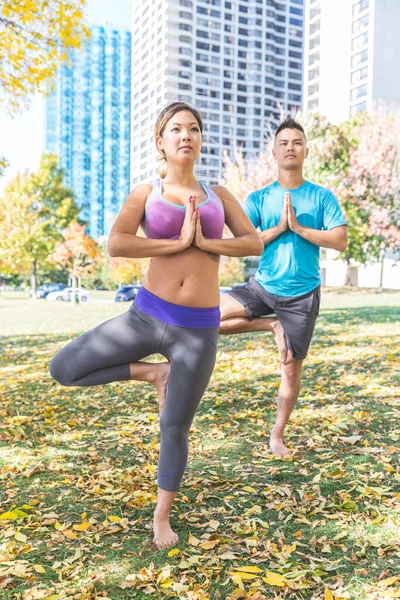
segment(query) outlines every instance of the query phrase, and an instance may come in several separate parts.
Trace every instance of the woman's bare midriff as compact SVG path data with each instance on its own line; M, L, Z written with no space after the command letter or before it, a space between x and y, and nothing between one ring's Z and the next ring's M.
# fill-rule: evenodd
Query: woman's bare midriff
M143 280L143 286L150 292L166 301L184 306L206 308L219 306L220 300L218 277L219 257L215 255L211 255L192 246L182 252L171 255L155 257L151 259L150 266Z

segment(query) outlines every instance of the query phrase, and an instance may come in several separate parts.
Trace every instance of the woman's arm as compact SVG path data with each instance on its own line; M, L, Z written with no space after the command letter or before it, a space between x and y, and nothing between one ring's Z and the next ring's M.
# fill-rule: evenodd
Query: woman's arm
M137 236L137 231L144 216L146 199L152 189L150 185L141 184L134 188L125 202L111 230L108 242L108 253L113 256L132 258L139 258L152 257L177 253L182 251L191 245L194 236L196 220L196 214L192 203L186 211L185 219L179 239L150 239Z
M261 255L263 251L264 247L257 232L236 198L224 186L215 186L213 189L223 203L225 212L225 220L226 224L232 233L234 237L225 239L212 239L204 238L201 228L199 215L197 220L194 244L202 250L214 254L237 257L256 255Z

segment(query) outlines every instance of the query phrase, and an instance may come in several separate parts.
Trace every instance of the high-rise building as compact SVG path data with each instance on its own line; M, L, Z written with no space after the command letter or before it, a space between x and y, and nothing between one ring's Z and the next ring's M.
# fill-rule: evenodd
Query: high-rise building
M221 180L223 152L240 147L246 156L258 152L262 148L268 123L275 124L280 118L282 108L285 113L300 108L302 99L303 15L303 0L158 0L134 0L132 32L133 59L132 63L132 153L131 170L133 183L151 181L156 176L157 156L154 139L154 126L158 112L169 102L181 100L189 103L201 111L205 125L203 148L201 161L197 168L197 174L207 183L215 183Z
M45 101L45 150L59 154L65 174L65 182L75 193L77 202L82 208L80 216L87 222L90 235L95 238L108 234L113 221L130 189L130 130L131 88L131 32L105 27L93 26L90 39L84 48L71 53L69 64L63 64L58 71L53 92Z
M365 110L371 110L382 101L390 106L400 105L400 81L398 76L400 48L400 0L306 0L305 9L304 110L315 110L325 115L335 123L345 119L350 115Z

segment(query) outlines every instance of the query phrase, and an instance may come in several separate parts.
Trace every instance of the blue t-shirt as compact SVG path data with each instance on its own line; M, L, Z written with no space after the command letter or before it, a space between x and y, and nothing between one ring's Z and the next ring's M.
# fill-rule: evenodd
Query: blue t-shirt
M334 194L326 188L306 181L299 188L292 190L286 190L277 182L250 194L246 200L244 208L254 226L262 231L278 225L283 208L285 192L290 191L292 204L298 221L301 225L318 230L327 230L346 224L342 211ZM288 229L265 246L255 278L268 292L281 296L298 296L309 292L320 284L319 261L319 247Z

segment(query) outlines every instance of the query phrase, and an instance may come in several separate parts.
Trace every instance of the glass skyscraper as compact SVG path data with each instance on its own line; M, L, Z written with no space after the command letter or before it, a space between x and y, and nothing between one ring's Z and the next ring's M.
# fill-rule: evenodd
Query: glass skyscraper
M87 222L90 235L95 238L108 234L117 213L130 190L130 121L131 99L131 32L105 27L93 26L88 44L71 53L69 64L63 64L58 71L54 89L45 102L45 151L59 154L65 174L65 183L74 190L77 202L82 209L80 217Z

